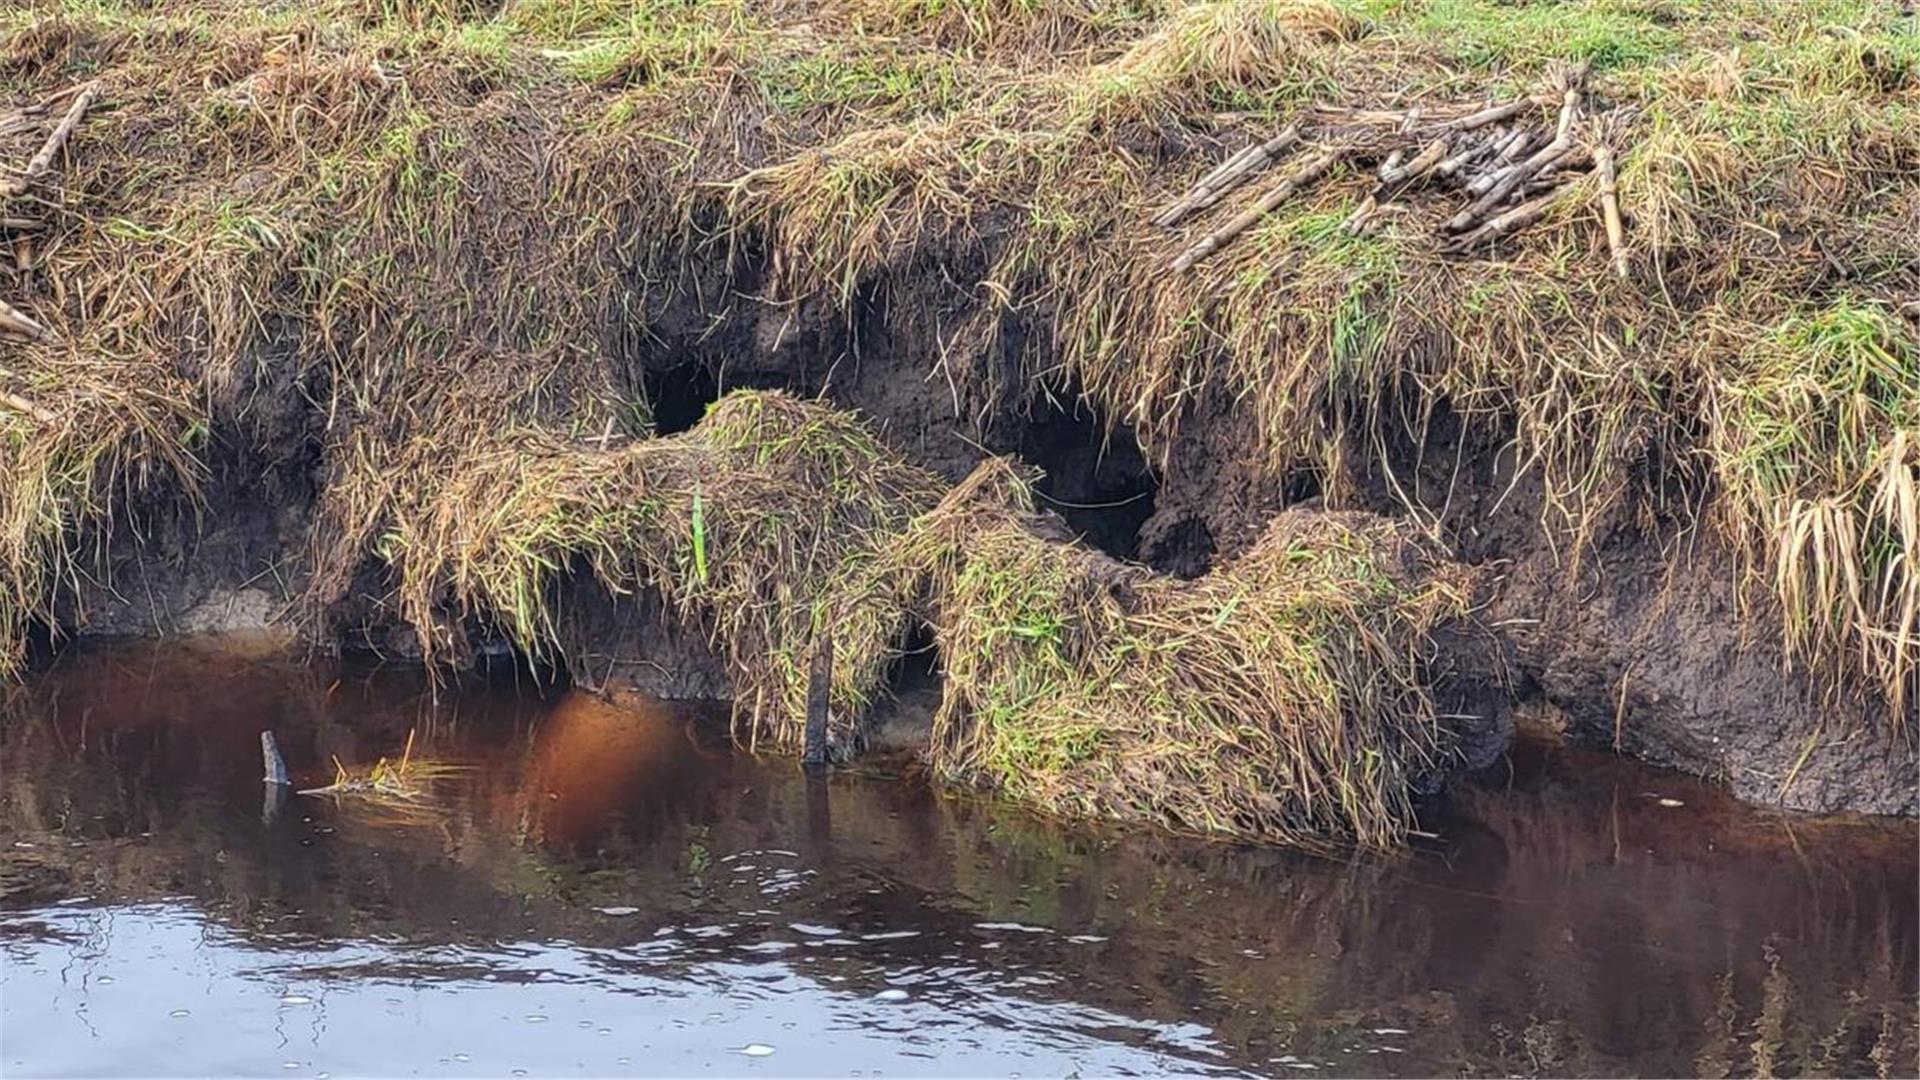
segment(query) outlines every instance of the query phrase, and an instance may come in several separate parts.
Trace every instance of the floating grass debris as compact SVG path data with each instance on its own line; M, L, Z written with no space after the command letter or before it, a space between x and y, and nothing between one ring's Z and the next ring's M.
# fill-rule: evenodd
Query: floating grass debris
M298 790L299 795L349 797L389 806L423 807L433 796L437 784L463 773L468 768L458 763L414 756L415 731L410 730L403 750L397 761L382 757L362 773L355 773L334 756L335 774L332 782L324 786Z

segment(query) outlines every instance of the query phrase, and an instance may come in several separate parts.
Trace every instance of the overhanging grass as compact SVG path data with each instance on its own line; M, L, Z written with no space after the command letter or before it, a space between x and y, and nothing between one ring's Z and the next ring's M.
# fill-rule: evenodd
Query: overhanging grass
M944 668L933 765L948 778L988 784L1056 813L1147 821L1191 832L1279 841L1393 845L1411 823L1411 779L1439 768L1452 743L1422 684L1417 652L1436 624L1465 614L1464 583L1391 524L1366 516L1283 519L1253 551L1194 584L1160 577L1062 540L1034 510L1028 476L996 458L953 492L883 448L858 418L772 392L734 392L687 433L600 450L533 437L466 457L420 501L400 511L385 552L400 574L402 608L433 648L452 647L448 629L475 618L494 622L534 656L557 648L553 586L582 568L615 594L652 589L680 617L707 630L734 683L736 728L749 744L800 749L811 659L828 633L836 644L829 731L850 745L917 621L933 625Z
M1438 769L1450 743L1422 685L1416 650L1436 624L1465 615L1468 589L1461 574L1439 570L1404 529L1368 515L1283 516L1249 551L1194 582L1171 581L1037 533L1026 479L1003 461L990 461L915 525L900 550L931 574L924 593L944 665L943 700L935 722L934 766L948 776L989 783L1035 805L1069 816L1146 821L1196 833L1277 837L1304 843L1335 836L1382 847L1398 842L1411 821L1411 778Z

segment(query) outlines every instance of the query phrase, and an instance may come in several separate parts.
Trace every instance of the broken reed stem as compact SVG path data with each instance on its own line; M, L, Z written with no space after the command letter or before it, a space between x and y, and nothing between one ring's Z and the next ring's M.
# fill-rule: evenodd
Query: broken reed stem
M1616 276L1623 280L1629 278L1629 271L1617 190L1617 179L1612 149L1603 141L1593 146L1592 153L1600 180L1600 196L1611 262Z
M1382 168L1380 177L1384 185L1394 185L1419 179L1435 168L1446 156L1451 144L1446 135L1433 140L1413 158L1402 165L1391 168Z
M80 120L97 96L100 84L91 82L75 98L64 117L30 161L21 175L8 183L5 194L10 197L21 195L48 170Z
M56 415L33 402L10 392L0 391L0 407L31 418L45 425L52 425L59 419Z
M7 332L26 337L31 340L41 340L49 334L46 328L4 301L0 301L0 332Z
M1471 131L1490 124L1501 122L1521 113L1534 104L1532 98L1519 98L1501 105L1491 107L1451 121L1446 125L1449 130L1457 132Z
M1196 263L1217 251L1301 189L1311 184L1325 174L1338 159L1339 153L1326 149L1308 159L1294 172L1284 178L1250 207L1176 257L1167 268L1174 274L1183 273Z
M1171 227L1190 214L1211 207L1221 198L1298 142L1300 135L1297 125L1291 125L1265 143L1250 147L1233 156L1210 173L1185 196L1154 217L1153 223L1162 227Z
M1557 135L1554 140L1519 164L1508 169L1478 200L1446 223L1449 232L1460 232L1472 227L1535 174L1557 161L1571 149L1572 118L1578 106L1580 92L1571 89L1566 92Z
M1458 253L1513 233L1539 219L1565 189L1560 187L1530 201L1520 204L1489 220L1471 232L1454 238L1441 248L1444 253Z

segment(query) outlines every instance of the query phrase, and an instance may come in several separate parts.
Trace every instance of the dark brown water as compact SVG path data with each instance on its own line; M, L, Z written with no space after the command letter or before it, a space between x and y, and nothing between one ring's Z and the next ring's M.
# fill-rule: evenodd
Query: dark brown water
M1331 859L1060 825L986 799L938 794L914 777L847 773L810 783L791 761L734 754L688 710L625 711L507 681L427 695L416 674L206 653L175 646L79 651L13 694L0 721L0 1073L43 1074L453 1075L1334 1073L1912 1074L1916 1069L1916 826L1816 823L1746 811L1696 783L1597 755L1525 745L1431 816L1432 838L1410 857ZM469 764L422 808L300 796L265 814L257 733L273 728L302 786L395 752L417 731L415 753Z

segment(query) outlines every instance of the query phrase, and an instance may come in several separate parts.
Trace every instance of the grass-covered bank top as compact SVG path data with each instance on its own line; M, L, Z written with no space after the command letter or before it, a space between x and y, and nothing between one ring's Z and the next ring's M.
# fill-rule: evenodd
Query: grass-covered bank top
M765 298L848 305L887 289L889 317L945 369L929 384L970 404L1064 374L1163 452L1207 387L1252 404L1262 457L1274 468L1325 471L1353 432L1374 432L1435 402L1513 431L1521 457L1547 481L1547 527L1574 531L1623 506L1699 511L1749 555L1748 599L1846 691L1882 696L1897 723L1920 697L1920 350L1901 308L1920 294L1920 27L1892 0L1570 0L1524 4L1480 0L792 0L330 0L274 7L220 0L32 0L0 16L0 90L10 109L97 78L103 90L50 182L4 206L17 265L3 297L54 331L46 342L1 341L0 387L30 407L0 409L0 633L13 634L79 566L73 544L130 492L198 484L211 429L252 432L269 458L287 452L272 418L298 397L325 416L316 589L339 591L364 557L401 557L417 493L395 475L454 483L471 468L551 439L602 447L648 427L621 387L620 366L691 258L733 261ZM1630 274L1615 276L1592 199L1562 199L1540 226L1467 259L1440 256L1426 215L1402 214L1359 236L1340 228L1373 180L1342 167L1190 274L1161 273L1167 257L1218 219L1204 214L1169 236L1148 220L1230 152L1321 105L1406 108L1539 93L1552 62L1589 64L1588 92L1624 118L1619 168ZM25 161L41 131L0 134L0 163ZM1232 214L1259 195L1263 180L1228 197L1211 215ZM499 595L497 612L518 620L525 598ZM701 298L717 321L734 300Z

